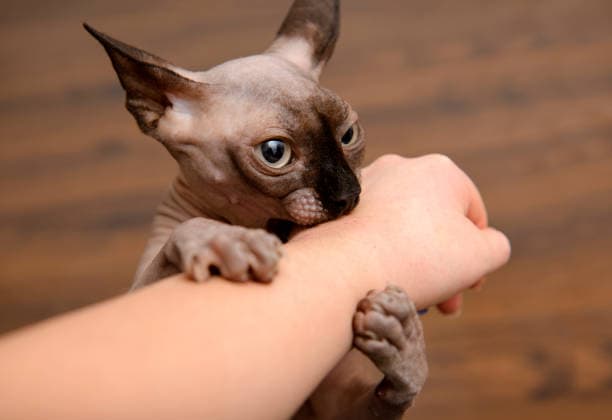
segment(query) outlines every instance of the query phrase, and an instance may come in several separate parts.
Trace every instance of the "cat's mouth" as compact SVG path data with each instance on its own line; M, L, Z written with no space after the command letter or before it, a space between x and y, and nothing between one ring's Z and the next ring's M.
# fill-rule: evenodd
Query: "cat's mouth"
M301 188L288 195L282 200L283 206L289 217L286 219L270 219L267 224L267 230L277 235L285 243L297 226L306 227L315 225L335 218L341 215L349 212L355 207L359 200L359 195L352 199L351 203L346 203L340 214L334 214L333 211L326 209L317 191L313 188Z

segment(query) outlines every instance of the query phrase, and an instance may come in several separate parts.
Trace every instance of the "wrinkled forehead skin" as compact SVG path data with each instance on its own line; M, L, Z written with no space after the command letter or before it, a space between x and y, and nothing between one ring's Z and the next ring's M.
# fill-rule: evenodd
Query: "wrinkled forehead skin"
M348 117L349 107L342 99L332 92L322 87L294 64L275 56L263 54L233 60L196 75L197 78L203 81L221 94L212 96L207 111L219 115L227 112L228 117L233 119L233 129L243 126L252 128L251 120L257 119L261 127L283 127L291 131L300 132L306 124L312 124L317 115L324 115L332 126L339 126ZM250 136L254 133L244 133Z

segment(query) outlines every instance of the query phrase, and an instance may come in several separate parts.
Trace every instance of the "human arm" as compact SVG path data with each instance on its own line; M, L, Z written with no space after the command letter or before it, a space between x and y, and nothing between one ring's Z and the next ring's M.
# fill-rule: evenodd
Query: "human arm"
M46 418L78 419L101 418L184 418L285 418L293 412L352 345L351 319L357 302L370 289L381 289L388 283L404 287L418 307L435 304L469 287L474 281L505 262L510 254L507 240L497 231L485 229L486 217L478 193L464 174L444 158L427 157L418 159L384 158L364 170L362 202L350 216L301 232L286 245L277 279L269 285L231 283L217 279L205 284L195 284L177 276L130 294L22 330L0 339L0 417L25 419Z

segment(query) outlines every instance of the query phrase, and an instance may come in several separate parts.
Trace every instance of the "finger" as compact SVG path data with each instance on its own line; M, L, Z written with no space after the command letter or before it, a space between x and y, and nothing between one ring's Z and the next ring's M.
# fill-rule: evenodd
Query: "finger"
M476 282L471 286L470 285L470 289L471 289L478 292L482 290L483 287L487 280L488 279L484 276L483 276Z
M443 302L436 305L440 312L446 315L457 315L461 313L462 306L463 300L462 294L458 294Z
M465 199L466 199L465 212L466 217L474 223L480 230L488 226L488 217L486 208L480 192L474 183L468 175L464 173Z
M434 154L429 156L437 162L445 163L446 172L445 170L446 179L451 181L452 189L458 194L463 213L474 225L481 229L487 226L488 222L487 212L482 198L478 189L469 176L450 159L448 157Z
M484 248L485 246L484 254L487 258L486 272L482 275L497 269L508 262L511 254L511 246L509 240L501 231L489 227L484 229L480 232L483 240Z

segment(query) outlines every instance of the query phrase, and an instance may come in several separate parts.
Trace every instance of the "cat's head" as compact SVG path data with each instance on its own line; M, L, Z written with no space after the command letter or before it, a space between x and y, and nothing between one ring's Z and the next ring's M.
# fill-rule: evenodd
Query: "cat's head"
M358 169L364 156L364 135L356 114L349 105L337 95L319 85L318 80L322 68L331 55L338 35L339 0L295 0L271 47L261 54L229 61L206 71L194 72L177 67L164 60L116 40L85 25L86 29L104 46L126 92L126 105L143 131L163 144L177 161L191 197L209 213L233 223L251 226L264 226L271 220L282 220L309 226L348 213L357 203L360 192Z

